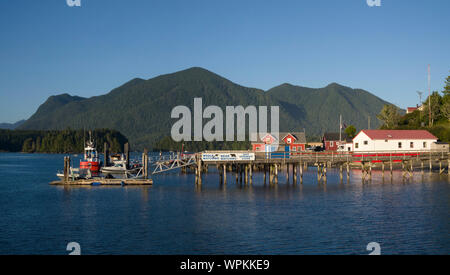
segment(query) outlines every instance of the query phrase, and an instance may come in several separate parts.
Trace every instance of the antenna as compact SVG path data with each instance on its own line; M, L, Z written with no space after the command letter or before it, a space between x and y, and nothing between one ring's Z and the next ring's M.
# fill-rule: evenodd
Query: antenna
M417 91L417 93L419 96L419 104L422 105L422 98L423 92L421 91Z
M419 96L419 105L420 103L419 108L420 108L419 111L420 122L422 125L422 114L423 108L420 107L424 106L423 105L422 98L423 92L421 91L417 91L417 93Z
M429 126L430 128L432 123L431 116L431 82L430 84L431 80L431 68L429 63L428 68L428 84L429 98L428 102L429 108Z

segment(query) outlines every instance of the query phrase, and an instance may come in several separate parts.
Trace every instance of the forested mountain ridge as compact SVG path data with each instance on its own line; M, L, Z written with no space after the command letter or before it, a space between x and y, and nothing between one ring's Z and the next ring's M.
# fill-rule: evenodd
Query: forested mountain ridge
M26 120L21 120L19 121L18 121L14 123L0 123L0 129L6 129L13 130L22 125Z
M149 148L165 137L170 136L170 129L176 120L171 118L170 113L175 106L184 105L192 109L194 97L203 98L203 106L216 105L222 107L225 112L225 106L280 106L280 131L301 131L305 129L308 137L321 135L325 131L339 131L339 114L343 115L346 125L354 124L359 129L367 127L368 116L372 117L372 128L379 127L379 123L375 118L386 102L364 90L354 89L333 83L323 88L316 89L284 84L265 91L260 89L241 86L205 69L195 67L186 70L145 80L137 78L130 81L104 95L87 98L73 97L62 95L49 98L19 129L76 129L85 129L104 128L115 129L127 136L135 149Z
M84 151L85 144L84 142L89 139L88 131L64 129L66 130L0 130L0 151L11 152L40 153L80 153ZM119 132L107 129L97 129L92 131L92 137L95 143L98 152L102 152L104 148L103 147L105 142L108 143L111 152L122 152L124 144L129 140Z

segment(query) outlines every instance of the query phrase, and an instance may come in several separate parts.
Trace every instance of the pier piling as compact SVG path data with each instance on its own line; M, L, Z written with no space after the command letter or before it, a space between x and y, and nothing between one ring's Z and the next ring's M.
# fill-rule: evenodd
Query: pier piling
M126 167L129 167L129 157L130 147L128 142L124 144L124 151L126 158Z
M68 182L69 181L70 165L70 158L69 156L65 156L64 159L64 182Z
M296 184L297 182L297 174L298 164L294 163L292 164L293 166L293 184Z
M227 182L226 183L227 179L226 175L227 171L227 165L223 165L223 183L226 184Z
M104 142L104 167L110 166L109 165L109 156L108 143Z
M144 179L148 179L148 150L146 149L144 149L144 152L142 158L143 169L143 173Z
M278 164L275 164L275 182L277 185L278 181Z

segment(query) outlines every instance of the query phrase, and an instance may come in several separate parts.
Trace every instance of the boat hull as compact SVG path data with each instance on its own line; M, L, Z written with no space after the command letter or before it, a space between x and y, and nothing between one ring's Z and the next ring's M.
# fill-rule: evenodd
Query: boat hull
M80 161L80 169L87 169L92 171L90 172L99 172L100 170L100 163L95 161Z
M128 169L121 167L102 167L101 170L102 173L107 174L121 174L130 173L134 173L138 171L138 169Z

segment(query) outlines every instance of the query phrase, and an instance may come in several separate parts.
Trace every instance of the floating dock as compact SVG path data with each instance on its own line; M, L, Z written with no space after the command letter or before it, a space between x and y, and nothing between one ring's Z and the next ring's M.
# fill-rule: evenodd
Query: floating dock
M84 186L88 185L93 186L100 186L104 185L107 186L122 185L120 186L131 185L135 186L138 185L152 185L154 180L150 179L115 179L97 178L93 178L91 179L83 179L75 180L61 181L63 180L58 181L54 181L49 184L54 185L63 185L80 186L80 185Z
M123 186L128 185L132 186L147 185L153 185L153 180L148 177L148 153L146 149L142 156L143 166L139 172L140 176L136 177L126 178L128 177L120 178L92 177L86 178L80 178L80 179L71 177L70 172L70 165L71 161L69 156L64 157L64 177L63 179L51 182L50 185L79 186ZM129 158L128 153L128 144L125 150L127 155L127 159ZM107 154L105 152L105 159Z

